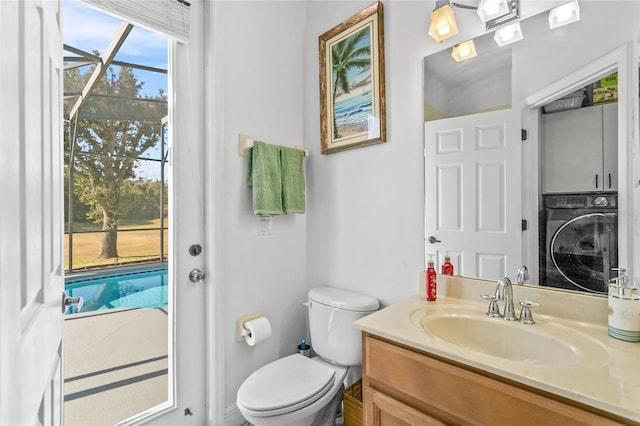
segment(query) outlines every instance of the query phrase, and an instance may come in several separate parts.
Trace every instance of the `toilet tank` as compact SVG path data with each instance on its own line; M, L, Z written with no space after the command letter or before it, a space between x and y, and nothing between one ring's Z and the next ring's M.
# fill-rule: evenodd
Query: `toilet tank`
M361 365L361 332L352 326L354 321L379 309L379 302L376 298L344 290L328 287L319 287L309 290L308 297L310 303L309 310L309 325L313 349L321 358L346 366Z

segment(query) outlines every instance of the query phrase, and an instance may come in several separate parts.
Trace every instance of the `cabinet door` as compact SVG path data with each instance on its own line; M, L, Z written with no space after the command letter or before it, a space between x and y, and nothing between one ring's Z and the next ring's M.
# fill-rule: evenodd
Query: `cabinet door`
M574 426L592 425L605 426L620 425L620 422L586 411L575 404L567 404L564 398L542 395L531 391L525 386L506 383L439 359L434 358L423 352L398 346L387 341L383 341L364 333L363 348L363 402L364 426L381 425L427 425L456 424L537 426L541 425Z
M603 191L615 191L619 188L617 186L618 176L617 172L618 168L618 124L617 103L603 105L603 171L604 169L603 178Z
M376 391L369 387L365 387L365 398L372 402L371 406L372 410L371 415L366 417L365 424L368 426L442 426L446 424L443 422L417 410L383 393Z
M599 191L603 189L602 163L603 155L602 137L603 133L602 114L602 105L549 114L542 115L542 153L543 193L550 193Z

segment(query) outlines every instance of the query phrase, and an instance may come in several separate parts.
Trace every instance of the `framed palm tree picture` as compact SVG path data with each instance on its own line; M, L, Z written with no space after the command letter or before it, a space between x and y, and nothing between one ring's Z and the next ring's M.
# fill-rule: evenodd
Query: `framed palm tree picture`
M367 145L386 142L386 129L384 67L383 7L381 2L377 2L319 36L321 140L321 153L326 154Z

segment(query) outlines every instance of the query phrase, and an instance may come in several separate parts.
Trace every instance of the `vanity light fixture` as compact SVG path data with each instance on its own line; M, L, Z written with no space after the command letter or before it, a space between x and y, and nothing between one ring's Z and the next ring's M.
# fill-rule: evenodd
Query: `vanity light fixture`
M495 32L494 37L494 41L501 47L518 41L523 39L523 36L521 28L520 22L515 22L517 23L500 28Z
M477 56L475 45L473 40L468 40L464 42L453 46L451 55L453 59L457 62L459 62L470 59Z
M577 0L572 1L564 4L550 10L549 15L549 25L551 29L555 28L575 22L580 21L580 14L579 5Z
M477 6L466 5L453 2L452 0L437 0L435 8L432 12L431 15L428 33L434 40L440 42L457 34L458 30L455 16L454 7L466 9L476 10L479 17L485 24L487 31L503 26L520 18L520 12L519 10L520 0L479 0Z

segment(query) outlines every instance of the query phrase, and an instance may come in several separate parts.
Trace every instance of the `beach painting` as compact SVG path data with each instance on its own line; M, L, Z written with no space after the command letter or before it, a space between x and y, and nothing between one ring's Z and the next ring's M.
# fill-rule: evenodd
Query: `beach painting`
M320 81L321 103L321 147L324 154L376 143L385 142L386 136L384 90L384 60L382 24L382 3L377 2L320 36Z

